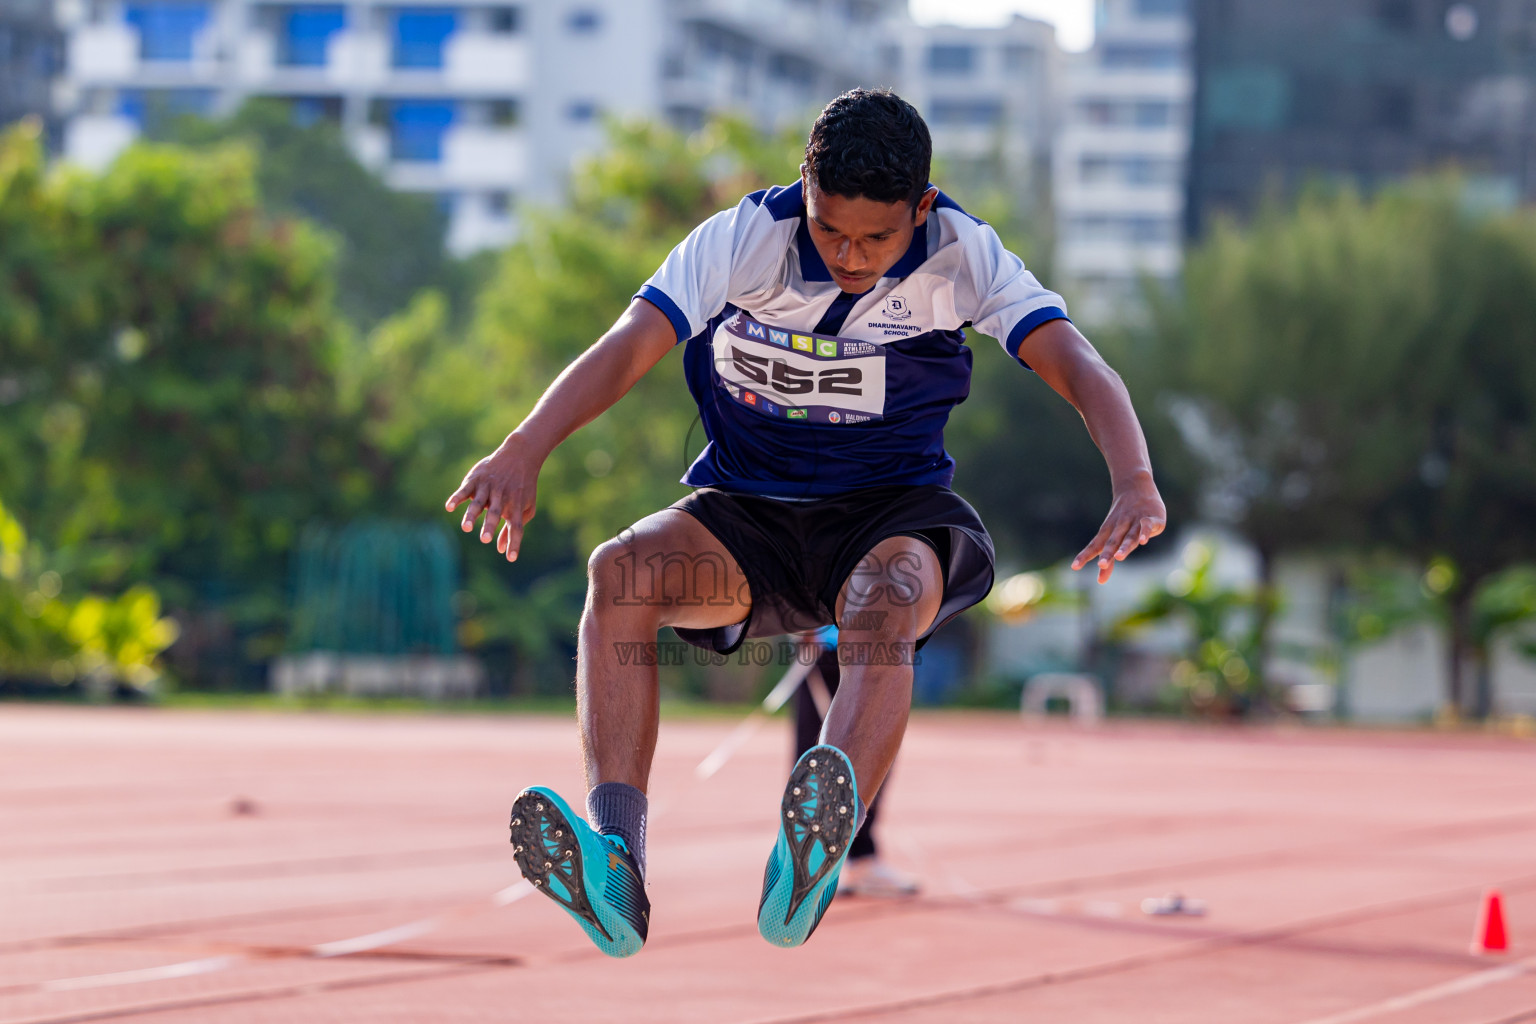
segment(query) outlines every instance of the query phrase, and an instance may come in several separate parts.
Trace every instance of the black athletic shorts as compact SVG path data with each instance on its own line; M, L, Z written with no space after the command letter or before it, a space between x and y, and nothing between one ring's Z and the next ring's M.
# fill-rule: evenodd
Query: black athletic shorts
M937 628L962 611L984 599L992 587L995 555L992 541L975 510L952 490L941 485L897 485L864 489L815 500L788 501L705 486L672 505L696 517L739 563L750 588L752 608L743 622L711 629L673 629L684 641L720 653L731 653L745 640L818 628L833 623L838 592L860 561L881 541L898 534L920 538L937 552L943 572L944 595L932 627L916 641L919 649Z

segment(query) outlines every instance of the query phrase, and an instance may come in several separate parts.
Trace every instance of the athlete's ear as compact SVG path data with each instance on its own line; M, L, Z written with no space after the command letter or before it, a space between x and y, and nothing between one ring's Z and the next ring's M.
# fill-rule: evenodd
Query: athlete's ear
M919 226L924 223L935 202L938 192L936 187L930 186L920 199L914 211L914 226Z

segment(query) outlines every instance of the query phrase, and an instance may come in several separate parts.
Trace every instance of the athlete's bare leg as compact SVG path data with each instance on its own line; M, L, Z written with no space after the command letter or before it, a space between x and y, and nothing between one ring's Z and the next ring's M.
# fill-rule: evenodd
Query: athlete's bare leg
M589 560L589 586L578 639L577 698L588 788L604 782L621 782L645 791L656 745L659 709L658 670L653 659L636 655L656 641L661 627L709 628L731 625L744 619L752 604L745 578L733 557L697 519L683 511L668 508L643 519L624 532L599 546Z
M897 536L878 543L841 588L836 605L841 684L825 718L821 741L841 749L853 764L860 797L866 807L873 801L898 752L909 716L913 683L912 649L915 641L936 618L942 597L942 571L932 547L912 537Z

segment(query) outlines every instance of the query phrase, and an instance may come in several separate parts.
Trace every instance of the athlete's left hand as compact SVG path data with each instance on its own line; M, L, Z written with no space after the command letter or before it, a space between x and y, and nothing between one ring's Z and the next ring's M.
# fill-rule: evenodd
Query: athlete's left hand
M1115 562L1122 561L1134 550L1165 530L1166 522L1166 509L1154 483L1149 479L1116 490L1111 508L1102 526L1091 542L1076 557L1071 564L1072 570L1079 570L1098 558L1098 582L1102 584L1110 578Z

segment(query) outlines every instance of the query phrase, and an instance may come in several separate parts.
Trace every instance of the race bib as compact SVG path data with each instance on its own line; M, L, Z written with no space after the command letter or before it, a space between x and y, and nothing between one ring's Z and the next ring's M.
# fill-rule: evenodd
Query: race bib
M835 425L861 424L882 419L885 405L885 351L883 346L831 336L785 330L760 323L740 312L723 322L712 338L714 366L721 386L734 401L767 416L794 421Z

